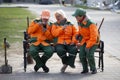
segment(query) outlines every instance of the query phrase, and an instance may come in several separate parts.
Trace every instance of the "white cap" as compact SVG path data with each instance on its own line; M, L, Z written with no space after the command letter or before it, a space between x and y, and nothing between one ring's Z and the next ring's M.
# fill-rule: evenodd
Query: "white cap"
M65 19L66 17L65 12L64 11L60 9L60 10L55 11L55 14L59 14L63 16Z

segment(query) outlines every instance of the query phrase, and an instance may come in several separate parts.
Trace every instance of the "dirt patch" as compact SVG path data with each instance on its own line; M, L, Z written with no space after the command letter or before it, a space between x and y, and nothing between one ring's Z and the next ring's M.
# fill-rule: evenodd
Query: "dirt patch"
M22 44L21 42L15 42L17 43L10 44L10 48L7 48L7 58L11 60L11 56L13 59L13 57L19 55L17 56L22 56L23 53ZM0 65L4 63L4 52L5 52L3 47L2 49L1 47L0 56Z

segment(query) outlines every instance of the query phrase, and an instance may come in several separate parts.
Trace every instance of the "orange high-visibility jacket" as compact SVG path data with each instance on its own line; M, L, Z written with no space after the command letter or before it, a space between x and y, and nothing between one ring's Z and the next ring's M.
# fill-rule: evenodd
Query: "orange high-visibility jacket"
M52 25L52 30L51 31L53 36L57 38L57 42L55 43L60 44L65 44L76 43L75 34L77 33L77 29L74 27L75 26L70 23L71 22L65 21L67 22L63 25L57 23L57 22ZM62 28L65 27L64 29Z
M90 48L97 43L98 39L98 31L97 27L94 23L89 20L85 21L81 22L83 23L78 23L79 27L78 33L82 38L80 42L80 45L84 45L82 44L86 43L86 48Z
M40 43L45 46L48 46L50 44L45 41L46 40L52 40L53 36L52 38L51 31L51 25L49 24L46 25L46 30L44 29L42 24L40 24L40 21L42 20L34 20L30 25L28 29L28 31L27 31L31 38L37 38L37 41L32 43L33 44L36 46L40 44ZM39 23L39 24L38 25L38 23Z

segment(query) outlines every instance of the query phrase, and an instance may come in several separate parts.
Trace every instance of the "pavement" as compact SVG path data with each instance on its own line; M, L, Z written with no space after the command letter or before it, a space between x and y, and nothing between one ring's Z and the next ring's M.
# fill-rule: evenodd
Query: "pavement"
M105 20L101 29L101 40L103 40L105 44L104 61L104 70L102 73L100 69L96 70L99 72L96 74L89 74L91 73L84 74L80 74L80 73L82 70L81 64L79 61L78 55L77 55L75 63L76 67L75 69L68 67L65 73L61 73L60 70L62 66L61 62L58 56L57 56L55 52L54 55L48 60L47 65L50 69L50 72L48 73L44 73L41 68L37 73L33 71L34 64L28 65L27 68L27 72L24 72L23 67L23 56L22 54L23 52L21 43L17 43L10 45L12 46L7 52L9 53L8 58L9 62L8 62L13 68L13 73L11 74L0 74L0 80L119 80L120 78L120 53L119 55L120 51L120 37L118 37L120 33L120 14L114 13L115 12L105 11L91 10L87 10L89 16L90 15L92 19L92 20L99 24L104 16ZM12 7L17 6L22 7L20 6L29 7L25 9L27 9L31 11L34 15L35 13L37 17L38 16L40 15L40 11L44 9L50 9L52 14L50 15L54 16L54 11L58 9L62 9L65 11L68 18L71 21L77 26L77 24L75 18L71 16L71 15L76 8L70 7L71 6L66 7L58 5L47 5L29 4L9 4L9 6L7 5L0 5L0 7L7 7L5 6ZM98 69L98 59L99 58L95 57L96 61L96 66ZM0 62L1 62L1 58L5 55L1 55L0 58ZM55 20L53 16L51 19L51 20ZM96 56L98 56L98 53L95 53ZM2 64L3 63L0 63L1 66ZM16 46L19 45L21 46ZM20 49L22 50L17 50ZM14 54L15 53L17 54Z

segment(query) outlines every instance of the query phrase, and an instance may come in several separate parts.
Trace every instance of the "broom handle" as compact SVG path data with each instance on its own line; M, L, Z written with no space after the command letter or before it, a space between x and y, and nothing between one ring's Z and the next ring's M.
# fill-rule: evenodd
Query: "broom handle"
M100 33L100 29L103 23L104 19L105 18L103 18L99 26L98 30Z
M6 46L6 38L4 38L4 43L5 55L5 65L7 65L7 57Z
M28 31L29 25L29 17L27 15L27 26L26 33Z

